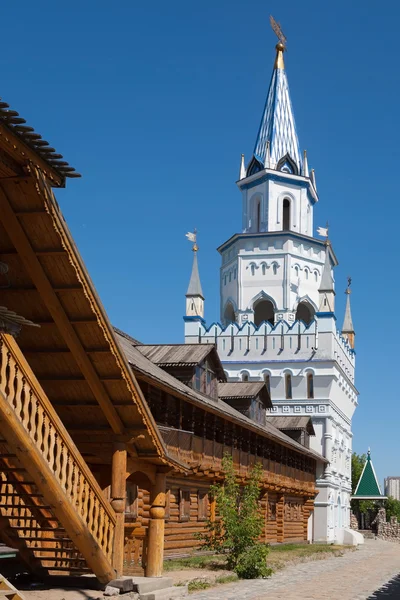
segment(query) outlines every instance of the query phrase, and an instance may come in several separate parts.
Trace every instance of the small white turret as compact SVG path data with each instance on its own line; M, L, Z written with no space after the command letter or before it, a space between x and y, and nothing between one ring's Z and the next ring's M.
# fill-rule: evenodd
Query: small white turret
M195 242L192 249L194 253L192 271L190 280L186 295L186 316L204 318L204 298L199 275L197 255L198 247Z
M332 274L331 258L330 253L330 247L331 245L329 240L327 240L325 246L325 261L319 291L320 300L319 305L319 313L333 313L335 305L335 297L334 282Z

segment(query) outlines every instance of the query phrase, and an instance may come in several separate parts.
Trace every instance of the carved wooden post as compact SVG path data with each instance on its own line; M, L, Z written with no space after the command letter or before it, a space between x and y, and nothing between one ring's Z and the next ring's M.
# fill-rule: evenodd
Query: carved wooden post
M123 572L124 546L125 505L126 499L126 484L127 462L127 456L126 445L123 443L114 443L113 449L112 464L111 497L111 504L116 514L116 524L114 536L113 557L113 566L116 571L117 576L121 576Z
M278 497L276 508L277 533L277 542L279 543L284 541L284 526L285 498L283 494L282 496Z
M165 517L166 487L166 473L158 472L155 478L155 484L152 486L150 498L151 503L148 536L148 544L146 574L147 577L161 577L163 570L164 540Z

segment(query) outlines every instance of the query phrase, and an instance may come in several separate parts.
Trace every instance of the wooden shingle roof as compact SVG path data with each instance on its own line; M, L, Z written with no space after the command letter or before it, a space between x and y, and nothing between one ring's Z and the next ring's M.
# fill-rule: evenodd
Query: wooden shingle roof
M166 344L152 345L140 344L137 349L152 362L161 367L186 366L195 366L202 362L209 356L213 362L217 371L217 376L221 379L225 380L225 376L222 365L214 344Z
M313 426L311 417L303 416L272 416L267 418L267 422L273 425L282 431L289 430L305 430L308 434L313 436L315 435L315 431Z
M259 397L267 408L272 408L272 402L266 384L262 380L257 382L224 382L218 384L218 397L224 400L230 400L242 398L242 399Z

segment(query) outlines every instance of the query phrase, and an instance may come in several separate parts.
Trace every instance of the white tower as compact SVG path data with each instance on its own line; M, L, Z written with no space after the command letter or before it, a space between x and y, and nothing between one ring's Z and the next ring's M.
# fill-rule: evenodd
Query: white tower
M329 464L316 483L319 491L315 502L314 539L324 541L343 541L350 519L352 433L351 420L357 404L357 391L354 385L355 354L354 349L354 330L351 318L349 293L343 330L340 334L336 327L333 268L338 264L326 231L325 241L313 237L313 209L318 200L314 170L309 171L307 155L300 150L283 57L284 46L279 42L270 86L252 158L246 167L242 156L238 186L242 196L242 230L219 247L222 260L220 275L221 321L207 326L201 318L185 317L185 342L216 343L228 380L235 381L245 379L251 381L265 380L270 388L274 416L305 415L312 417L316 435L311 441L312 448L328 458Z

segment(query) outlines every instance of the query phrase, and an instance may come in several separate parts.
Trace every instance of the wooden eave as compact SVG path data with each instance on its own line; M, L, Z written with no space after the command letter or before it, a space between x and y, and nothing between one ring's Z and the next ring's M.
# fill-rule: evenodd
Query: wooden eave
M29 162L33 164L45 174L51 185L58 187L65 187L65 178L70 177L74 178L81 177L79 173L64 160L62 155L57 153L33 128L26 125L26 121L21 117L17 111L10 109L9 105L0 98L0 163L4 161L9 168L14 162L14 170L20 171L12 176L20 176L22 168Z
M164 443L141 391L116 339L115 335L56 201L46 176L36 164L30 163L27 167L25 176L20 178L0 177L0 259L8 264L10 287L1 290L3 304L20 315L40 325L41 328L23 327L17 341L36 376L68 430L77 422L84 431L101 430L112 435L122 435L133 428L141 433L130 447L132 453L147 460L169 462Z

